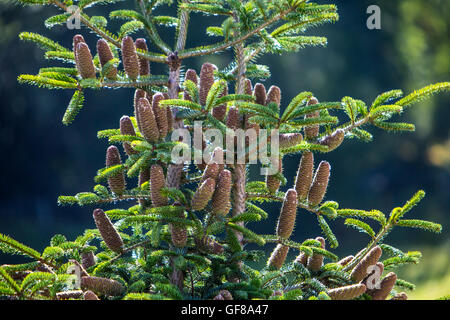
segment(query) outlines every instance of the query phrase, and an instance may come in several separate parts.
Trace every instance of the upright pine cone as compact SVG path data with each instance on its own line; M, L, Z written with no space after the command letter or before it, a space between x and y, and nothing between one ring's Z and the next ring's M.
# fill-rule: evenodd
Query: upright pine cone
M306 199L312 183L314 166L314 154L310 151L305 151L302 155L301 159L297 173L295 184L295 188L298 196L298 200L302 201Z
M328 294L332 300L350 300L359 296L363 294L366 290L366 286L363 284L352 284L354 285L350 285L338 288L332 289L328 291Z
M286 259L289 249L289 247L281 244L278 244L273 251L268 261L268 266L273 267L276 269L280 269Z
M79 34L78 34L73 37L73 50L75 61L76 63L77 55L77 47L79 43L85 43L85 40L83 36ZM79 74L81 74L81 72L77 64L76 66Z
M342 129L338 129L330 135L325 137L319 141L319 144L323 145L328 146L328 151L331 151L335 149L343 142L345 134L345 131Z
M301 264L306 267L308 259L308 256L303 252L302 252L295 258L294 263L298 263Z
M157 93L153 96L152 107L156 120L159 131L159 137L160 139L164 139L167 135L168 131L168 125L167 112L164 107L160 107L160 101L165 99L163 94L161 93Z
M212 210L213 214L225 216L229 211L231 207L230 200L231 191L232 183L232 176L230 170L225 169L220 172L218 179L217 187L214 193L212 200Z
M244 89L245 94L250 95L252 95L253 88L252 87L252 83L250 79L245 79L245 87L244 85L245 91Z
M265 105L266 101L266 90L264 85L260 83L256 83L253 92L253 94L255 98L255 102L258 104L263 105Z
M277 235L287 240L291 235L293 231L296 217L297 207L297 193L294 189L290 189L286 192L277 225L277 229L276 231Z
M186 227L182 225L178 225L175 223L170 223L169 226L169 230L171 235L171 239L174 246L180 248L185 247L187 242L187 231ZM179 218L185 218L184 213L180 213Z
M85 43L85 40L83 36L79 34L78 34L73 37L73 50L75 58L76 56L76 51L78 43L82 42Z
M199 101L201 105L205 105L206 103L206 99L209 91L214 82L214 72L217 68L216 66L210 63L204 63L201 68L200 76L199 91Z
M141 76L150 75L150 62L144 58L138 57L139 65L139 73ZM148 51L148 46L147 48L146 40L143 38L140 38L136 39L135 44L136 49L139 49L144 51Z
M307 264L307 268L310 270L315 272L319 270L322 266L324 258L324 256L316 253L312 253L314 254L312 256L308 258ZM322 237L317 237L315 240L319 241L321 244L321 248L324 249L325 249L325 239Z
M192 81L194 84L198 85L198 77L196 71L192 69L188 69L186 72L185 77L185 81L188 80ZM185 100L192 101L192 97L186 92L188 91L184 91L183 95L183 99Z
M127 36L122 39L122 44L121 48L122 52L122 60L125 71L129 78L135 81L139 75L140 70L139 61L137 54L135 45L132 38L129 36Z
M212 162L207 165L203 173L201 181L202 182L209 178L213 178L216 181L219 175L219 166L217 163L213 162Z
M220 121L222 121L224 120L226 115L227 107L226 103L221 105L220 105L213 108L212 113L213 116ZM228 89L227 85L226 85L223 91L220 95L219 98L223 97L227 95L228 95Z
M227 127L234 130L238 128L239 126L239 113L238 109L234 106L231 106L228 111L226 122Z
M375 246L375 247L371 249L361 261L355 266L350 275L351 279L355 282L359 282L365 278L368 274L368 268L371 266L375 266L382 254L382 250L379 246Z
M88 251L86 252L82 252L81 255L81 264L84 269L87 269L92 266L95 265L95 256L92 251Z
M161 195L161 189L165 187L165 179L163 169L159 164L153 164L150 169L150 184L151 198L153 207L159 207L168 205L168 200L166 196Z
M123 242L121 237L108 217L102 209L95 209L93 212L93 217L96 225L104 241L108 248L115 252L119 254L123 252Z
M153 143L159 141L159 131L155 116L152 108L149 101L145 97L138 100L137 117L138 126L144 138L148 141Z
M126 184L124 175L125 174L121 171L113 175L108 178L108 184L111 191L118 196L122 195L125 190ZM111 146L107 149L106 158L106 167L109 167L122 164L120 154L118 148L115 146Z
M101 300L98 297L93 291L89 290L87 291L85 291L83 297L84 295L84 300Z
M325 195L328 184L330 172L331 167L329 163L325 161L321 161L316 172L311 188L308 195L308 201L309 205L314 206L318 205L323 199Z
M85 276L81 278L81 288L84 290L91 290L97 294L103 295L116 296L121 294L125 292L125 288L120 282L111 279L100 277Z
M100 63L103 68L108 62L114 58L113 54L106 40L102 39L99 39L97 43L97 51L99 58ZM108 70L109 71L105 74L106 78L114 80L117 76L117 69L115 66L111 66Z
M199 186L193 197L191 201L191 208L194 210L201 210L205 208L212 196L214 192L216 184L214 179L212 178L208 178Z
M309 126L305 127L304 132L307 139L310 140L314 139L318 136L319 132L319 125L311 125L313 126ZM315 112L309 114L305 116L305 120L307 118L314 118L319 116L319 112L315 110ZM314 97L313 97L308 101L307 106L318 104L318 100Z
M136 136L132 121L129 117L125 115L121 117L120 122L120 132L123 136L124 135ZM136 154L137 152L132 148L130 143L128 142L123 142L123 146L124 150L127 154L128 155Z
M397 278L397 276L394 272L390 272L383 278L380 284L380 288L375 290L371 290L368 295L371 295L373 300L385 300L389 295L396 282Z
M77 69L83 79L96 78L96 72L91 53L89 48L87 44L83 42L78 42L75 52L76 54L75 58L76 64Z
M303 139L303 135L300 133L285 133L279 135L279 145L280 149L286 149L297 145L301 143Z
M139 99L143 98L147 98L150 102L151 100L150 96L149 98L147 92L141 89L136 89L134 93L134 114L137 121L137 115L138 103ZM141 131L141 130L138 122L139 131Z
M279 188L281 184L281 181L274 175L266 175L266 185L270 193L272 194L278 191ZM278 172L281 173L283 172L282 159L282 157L280 157L278 163Z
M265 100L265 105L269 105L268 104L273 102L277 104L278 108L280 106L281 100L281 91L279 87L273 85L273 86L270 87L268 92L267 93L266 102Z

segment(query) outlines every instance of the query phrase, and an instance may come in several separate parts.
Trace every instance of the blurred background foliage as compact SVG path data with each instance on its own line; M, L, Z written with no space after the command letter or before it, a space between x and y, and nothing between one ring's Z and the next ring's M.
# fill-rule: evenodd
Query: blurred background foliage
M60 121L70 98L70 92L46 90L17 84L16 77L23 73L36 73L39 68L53 63L44 59L42 51L31 44L19 42L18 35L22 30L44 34L70 48L73 35L81 31L57 27L48 31L43 24L44 19L56 13L56 8L21 7L8 0L0 0L0 143L2 171L0 189L0 232L8 234L37 249L42 249L54 233L61 233L72 239L86 228L93 228L92 208L58 207L56 201L58 195L69 195L93 189L95 171L103 166L106 143L95 138L97 130L118 127L120 116L132 113L132 90L87 92L85 108L68 129ZM340 22L310 30L309 34L328 36L327 48L307 48L298 53L284 56L266 56L259 61L270 66L272 77L266 81L266 87L275 84L282 88L282 104L289 102L299 91L311 91L322 101L338 101L345 95L371 102L379 93L392 89L401 89L406 93L432 83L450 80L450 0L428 0L386 1L316 1L320 3L337 3ZM416 105L400 117L417 125L414 133L390 134L371 128L375 140L370 145L351 140L333 153L317 156L317 161L326 158L333 166L327 199L339 201L341 208L378 209L388 214L393 207L401 205L421 187L428 195L409 217L427 219L443 224L443 232L439 235L419 231L409 232L399 229L389 235L388 242L405 250L423 250L423 261L417 266L404 267L398 276L417 283L418 289L409 296L418 299L433 299L450 293L450 238L447 231L450 223L450 95L443 94ZM359 250L367 241L365 236L345 227L342 220L330 222L341 244L335 252L340 255L347 255ZM188 46L212 42L204 32L207 26L221 24L216 17L198 17L191 22ZM320 231L313 216L299 212L294 238L300 240L318 235ZM229 52L214 57L185 60L185 67L200 70L201 64L207 60L222 67L227 65L231 56ZM381 30L367 30L366 25L366 9L371 3L381 7ZM273 232L279 209L274 205L271 219L261 223L257 230L262 233ZM299 157L289 157L285 163L288 185L292 185ZM91 48L95 47L96 37L83 29L83 33ZM19 258L0 255L0 264L18 262ZM164 66L152 65L152 74L166 73ZM106 15L101 6L89 11L91 15ZM130 1L113 7L129 6Z

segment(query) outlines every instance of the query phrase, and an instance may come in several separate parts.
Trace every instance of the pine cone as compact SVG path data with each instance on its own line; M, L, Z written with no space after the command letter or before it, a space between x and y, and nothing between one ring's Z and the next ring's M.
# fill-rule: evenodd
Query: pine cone
M315 271L319 271L323 264L324 256L319 254L313 253L313 255L312 256L308 258L307 264L307 268L312 271L317 272ZM324 249L325 249L325 239L322 237L317 237L315 240L319 241L321 244L321 248Z
M152 203L153 207L157 207L166 206L168 203L168 198L161 195L161 189L165 187L165 179L163 169L159 164L153 164L150 169L150 186Z
M281 100L281 91L279 87L273 85L273 86L270 87L268 92L267 93L266 102L265 100L265 105L269 105L268 104L273 102L277 104L278 108L280 106Z
M224 297L225 300L233 300L233 298L231 294L228 290L221 290L219 293L220 295Z
M150 75L150 62L147 60L138 56L139 66L139 73L141 76ZM147 48L146 40L143 38L140 38L136 39L135 44L136 49L139 49L144 51L148 51L148 46Z
M355 285L350 285L338 288L332 289L328 291L328 294L332 300L350 300L359 296L363 294L366 290L366 288L364 284L353 284Z
M95 209L93 213L93 217L97 227L104 241L108 248L115 252L119 254L123 252L123 246L124 244L120 235L117 231L107 215L106 215L102 209Z
M210 178L208 178L201 184L195 193L193 197L191 202L191 206L192 210L201 210L205 208L212 196L214 192L216 183L214 179Z
M76 52L77 44L81 42L85 43L85 40L83 36L79 34L78 34L73 37L73 51L76 57Z
M231 106L229 109L226 121L226 124L228 128L236 130L236 129L240 127L239 124L239 113L238 109L234 106Z
M188 80L192 81L194 84L198 85L198 77L195 70L191 69L188 69L186 72L185 77L185 81ZM183 99L185 100L192 101L192 98L185 90L183 94Z
M219 175L219 166L217 163L211 162L210 164L206 165L206 167L203 173L201 180L201 182L203 182L207 179L209 178L213 178L216 181Z
M345 131L341 129L338 129L330 135L325 137L319 141L319 144L323 145L328 146L328 151L331 151L337 148L343 142L345 134Z
M159 137L160 139L164 139L167 135L168 131L168 125L167 112L164 107L160 107L160 101L165 99L163 94L162 93L158 93L153 96L152 107L156 120L159 131Z
M168 127L168 133L172 132L173 131L174 123L174 118L172 112L172 110L168 107L166 107L166 116Z
M295 184L295 188L298 196L298 200L302 201L306 199L312 183L314 167L314 154L310 151L305 151L302 156L297 173Z
M149 102L146 98L141 98L138 102L137 116L137 120L140 131L144 138L149 142L154 143L159 140L159 131L154 113L152 108Z
M75 299L79 299L82 295L83 297L83 291L81 290L72 290L68 291L65 291L56 293L56 296L57 300L62 300Z
M230 199L232 183L231 171L224 169L219 175L218 180L217 187L212 199L212 213L215 215L220 215L225 216L229 211L231 207Z
M400 292L402 293L397 293L395 296L390 299L391 300L408 300L408 297L406 293L404 292Z
M304 253L302 252L295 258L294 263L298 263L301 264L306 267L308 259L308 256Z
M122 39L122 48L121 46L122 54L122 60L125 71L128 76L131 80L136 80L139 75L140 70L139 61L137 54L135 45L132 38L129 36L127 36Z
M254 98L255 96L255 101L257 104L264 105L266 104L266 90L264 85L260 83L256 83L253 92Z
M81 255L81 264L84 269L87 269L92 266L95 265L95 256L93 252L92 251L88 251L86 252L82 252Z
M81 278L81 285L82 289L87 290L91 290L97 294L103 295L116 296L121 294L125 292L125 287L119 282L115 280L99 277L85 277L87 276Z
M379 246L375 246L375 247L371 249L359 263L355 266L350 275L351 279L355 282L359 282L364 279L367 275L367 271L369 266L375 266L382 254L382 250Z
M277 229L276 231L277 235L287 240L291 235L293 231L296 217L297 207L297 193L294 189L290 189L286 192L277 225Z
M268 261L268 266L273 267L276 269L280 269L282 266L287 256L289 249L289 247L281 244L278 244L273 251Z
M349 255L349 256L343 258L336 263L340 265L342 266L346 266L354 257L353 255Z
M220 121L224 121L226 115L227 107L226 103L221 105L220 105L213 108L212 113L213 116ZM220 95L219 98L223 97L227 95L228 95L228 88L226 85L223 91Z
M319 125L311 125L313 126L308 126L304 128L304 132L306 137L308 140L312 140L316 138L318 136L319 132ZM305 116L305 120L307 118L314 118L319 116L319 112L315 110L315 112L309 114ZM318 100L314 97L313 97L308 101L307 106L318 104Z
M108 184L111 191L117 196L121 196L125 190L126 184L124 175L125 174L121 171L113 175L108 178ZM122 164L120 154L118 148L115 146L111 146L107 149L106 158L106 167L109 167Z
M245 88L244 93L248 95L252 95L253 88L252 87L252 83L250 79L245 79Z
M281 181L274 176L276 175L266 175L266 185L269 191L269 193L273 194L277 192L281 184ZM283 172L282 159L280 156L278 163L279 164L278 171L278 172L282 173Z
M310 206L315 206L319 204L323 199L325 195L328 184L330 172L331 167L329 163L325 161L321 161L316 172L311 188L308 195L308 202Z
M99 39L97 43L97 51L100 63L103 68L110 60L114 59L113 53L112 53L111 49L105 39ZM117 69L115 66L111 66L105 77L112 80L116 79L117 75Z
M83 42L79 42L77 45L76 54L75 60L77 69L83 79L96 78L96 72L91 53L89 48L87 44Z
M141 89L136 89L134 93L134 114L137 121L137 115L138 103L139 99L143 98L147 98L149 102L152 100L148 95L147 92ZM141 131L141 129L139 126L139 122L138 125L139 131Z
M383 278L380 284L380 289L377 289L369 292L369 295L371 295L373 300L385 300L389 295L396 282L397 278L397 276L394 272L390 272Z
M169 224L169 228L171 235L171 239L174 246L180 248L185 247L187 242L187 231L186 227L181 225L177 225L176 223L171 223ZM185 218L184 214L182 212L179 217L181 218Z
M217 68L216 66L210 63L204 63L202 66L200 74L199 95L199 101L201 105L205 105L206 103L206 99L209 91L214 82L214 72Z
M89 290L85 292L84 293L84 300L100 300L97 295L93 292Z
M136 134L131 119L127 116L122 116L120 120L120 131L122 135L125 135L136 136ZM134 150L129 142L123 142L123 148L127 155L130 155L138 153L138 152Z
M303 137L301 133L283 133L285 134L280 134L279 139L279 148L282 149L286 149L292 147L293 147L301 143L303 139Z

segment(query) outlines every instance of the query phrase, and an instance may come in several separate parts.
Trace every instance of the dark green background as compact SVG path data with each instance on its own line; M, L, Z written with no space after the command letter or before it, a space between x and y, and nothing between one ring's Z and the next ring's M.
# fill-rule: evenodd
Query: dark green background
M41 50L31 44L19 41L18 34L22 31L39 32L70 48L74 31L62 26L47 30L42 21L58 11L54 8L24 7L15 6L3 0L0 4L0 135L1 164L0 205L0 232L10 235L39 250L45 246L54 233L61 233L71 238L94 226L90 208L58 207L56 201L59 194L69 195L93 189L96 170L103 167L106 142L96 138L97 130L117 127L121 115L132 113L132 89L87 92L85 107L71 126L66 127L60 123L72 92L47 90L18 84L15 78L22 73L35 74L40 67L55 65L55 61L46 61ZM328 36L328 46L324 48L309 48L284 56L269 55L259 60L271 67L272 76L265 85L275 84L282 88L282 104L283 108L299 91L312 91L320 101L338 101L345 95L371 102L379 93L393 89L402 89L406 93L432 83L449 80L450 68L450 1L418 1L336 1L341 19L337 23L308 30L308 35ZM392 208L401 205L421 187L427 192L427 196L418 207L408 214L410 218L423 218L444 224L442 235L399 229L389 236L388 240L402 248L411 249L415 246L440 245L449 255L448 236L450 201L450 139L448 122L450 118L450 94L443 94L411 107L401 116L401 120L414 122L418 127L414 133L390 134L375 128L370 128L375 140L369 144L350 139L334 153L317 155L317 160L326 159L333 165L327 199L339 201L341 208L376 209L389 213ZM345 227L342 219L330 223L341 244L336 253L347 254L360 249L367 241L364 235ZM205 35L205 26L222 24L218 17L203 18L197 13L191 21L188 46L215 41ZM300 211L293 239L300 240L319 235L320 230L313 216ZM366 25L366 7L375 3L381 7L381 30L367 30ZM228 53L207 58L185 60L184 67L198 69L206 59L224 68L232 55ZM278 206L270 206L271 218L254 227L260 232L268 233L273 231L278 212ZM284 170L291 186L299 160L296 155L287 159ZM113 6L99 7L87 11L91 15L106 15ZM96 36L83 29L86 40L94 52ZM153 74L166 73L165 66L152 65ZM0 264L18 260L0 255Z

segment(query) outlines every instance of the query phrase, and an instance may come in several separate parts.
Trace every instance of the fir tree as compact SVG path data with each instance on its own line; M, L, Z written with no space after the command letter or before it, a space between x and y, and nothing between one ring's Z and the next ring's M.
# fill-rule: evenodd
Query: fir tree
M21 40L34 42L42 48L47 59L63 61L68 67L42 67L36 75L19 75L19 82L52 89L65 89L74 92L62 119L65 126L75 121L85 102L85 90L134 89L133 108L126 108L117 128L98 131L98 138L108 140L106 166L98 170L92 192L81 192L73 196L59 196L59 205L93 206L96 229L87 229L73 241L56 234L42 253L0 233L0 250L29 256L30 263L0 266L0 295L8 298L31 299L210 299L221 300L244 299L407 299L407 294L396 292L397 288L412 289L413 285L397 277L391 270L400 265L419 262L420 252L404 252L385 243L386 236L396 227L418 228L438 233L443 229L439 224L423 220L405 219L406 215L426 194L422 189L402 206L394 208L388 216L382 211L339 208L338 202L326 199L326 191L332 178L330 162L314 163L314 154L331 152L353 137L367 142L373 138L368 129L374 126L389 131L413 131L415 125L391 120L412 105L436 93L450 90L450 82L435 83L403 96L401 89L382 93L370 104L347 96L332 102L319 102L312 92L301 92L290 102L283 101L281 88L274 86L267 88L257 80L270 77L269 67L255 63L264 54L285 54L309 46L326 46L327 38L304 35L305 30L338 20L337 7L332 4L318 4L303 0L192 1L136 0L136 9L110 11L105 17L87 15L88 9L106 1L18 0L23 5L55 6L61 13L46 19L45 26L64 25L69 17L67 7L74 3L79 7L81 24L99 37L98 42L89 45L80 34L73 37L73 48L66 48L44 36L29 32L20 33ZM248 163L224 162L224 158L237 156L237 148L215 148L196 167L170 161L174 148L205 151L212 143L204 136L200 145L191 145L184 139L173 141L170 134L176 129L195 130L195 121L203 121L203 130L215 128L227 136L247 128L279 130L280 153L268 149L279 160L276 173L267 175L264 181L249 181L247 175ZM327 221L340 219L346 224L368 235L368 244L359 252L341 259L329 250L339 246L338 240ZM188 33L197 31L188 29L190 16L200 14L222 16L217 25L209 26L205 33L219 39L213 44L186 49ZM259 205L265 202L280 202L280 215L274 234L263 235L253 232L250 225L269 216ZM324 235L301 242L291 238L294 226L311 217L299 213L312 214ZM234 53L233 62L222 68L206 62L200 70L188 69L190 58L215 54L229 50ZM285 186L287 169L282 166L284 156L297 153L302 154L294 186ZM379 288L370 288L371 265L390 272L385 275L378 275ZM158 27L176 28L173 45L163 41ZM134 201L129 208L103 211L102 206L124 200ZM158 15L159 6L177 7L175 16ZM151 74L151 64L165 64L167 72L162 75ZM125 21L116 32L107 28L108 20ZM259 270L251 268L248 263L262 260L268 258L267 265ZM80 287L69 285L74 267L80 277ZM270 258L265 255L264 246L270 243L276 244ZM245 141L245 160L251 156L251 141ZM133 39L133 33L143 30L148 38ZM262 250L246 250L246 243L256 243ZM377 232L363 220L374 220L379 226ZM296 253L296 260L287 261L288 250Z

